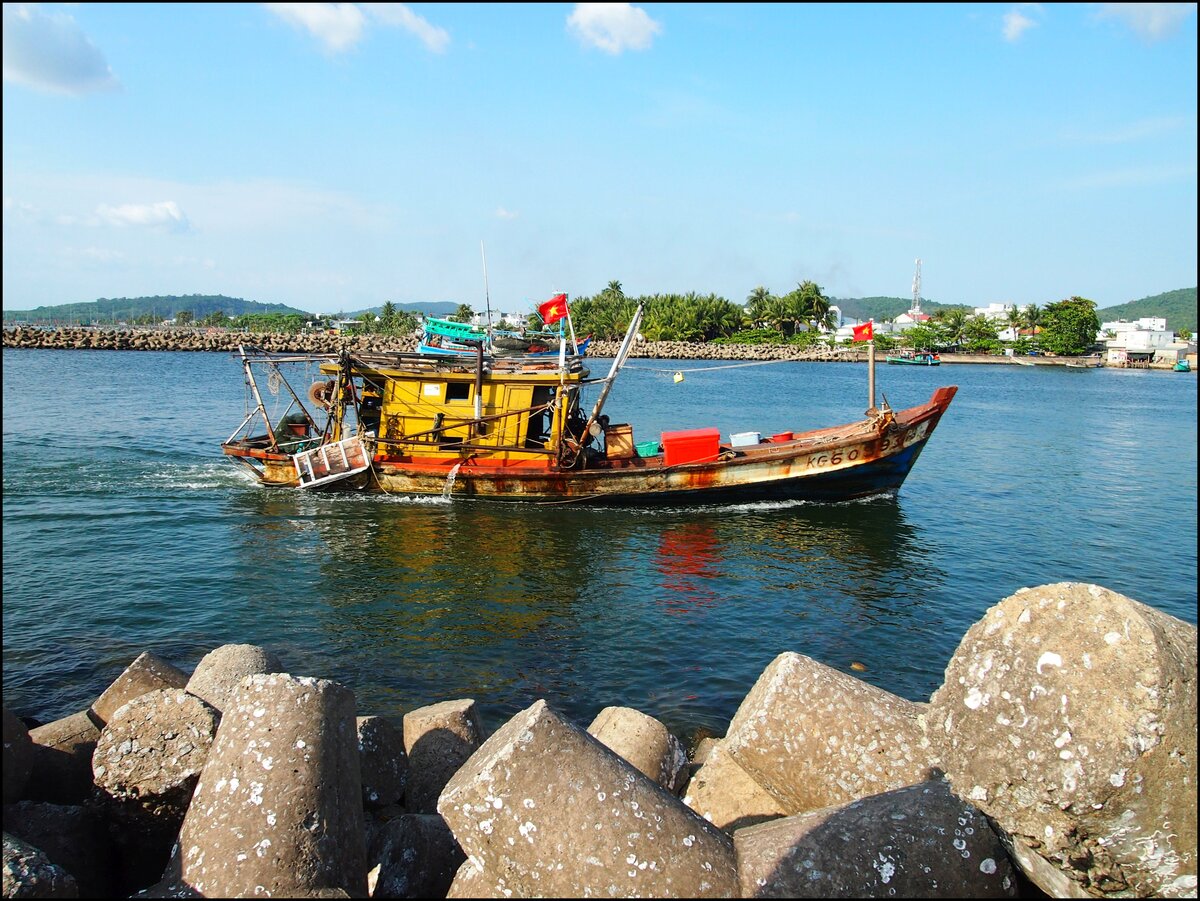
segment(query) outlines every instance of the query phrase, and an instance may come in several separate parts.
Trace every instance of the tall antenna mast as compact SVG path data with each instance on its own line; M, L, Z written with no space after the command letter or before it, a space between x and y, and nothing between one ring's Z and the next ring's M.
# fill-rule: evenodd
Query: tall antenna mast
M910 311L914 318L920 314L921 269L921 258L915 260L916 268L913 283L913 307Z
M486 324L486 331L490 338L492 327L492 318L490 308L490 297L488 283L486 264L486 257L484 249L484 243L481 239L481 253L485 286Z

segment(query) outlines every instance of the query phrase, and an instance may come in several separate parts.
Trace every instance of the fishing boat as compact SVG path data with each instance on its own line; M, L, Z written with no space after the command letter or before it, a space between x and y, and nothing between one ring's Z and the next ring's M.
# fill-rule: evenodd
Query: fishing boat
M225 455L251 473L259 484L275 488L352 489L408 495L558 503L613 504L735 502L766 499L840 501L898 491L958 389L939 387L927 403L899 411L874 402L874 351L871 345L868 408L860 421L803 433L739 433L724 440L717 428L689 426L636 440L632 424L613 421L604 409L609 392L628 355L643 313L639 306L606 376L593 379L581 353L569 352L565 337L553 357L488 353L480 338L463 338L474 353L343 353L339 355L278 355L244 345L238 350L247 385L249 410L238 429L221 445ZM287 364L302 364L320 375L308 388L295 389L282 372ZM264 376L276 399L277 414L269 416L260 385ZM597 391L595 403L585 404L584 393Z
M1180 359L1173 365L1173 371L1182 372L1190 372L1191 368L1188 359Z
M916 353L912 351L904 351L897 355L890 355L886 357L887 363L891 364L937 366L941 361L938 353L924 352Z
M423 323L422 336L417 348L419 353L474 355L474 342L483 341L486 350L498 355L555 355L561 334L548 330L532 331L500 329L491 329L452 320L429 317ZM575 352L585 356L591 339L590 335L576 345Z
M1093 356L1068 360L1063 364L1065 368L1076 369L1094 369L1099 368L1103 365L1102 360L1098 357Z

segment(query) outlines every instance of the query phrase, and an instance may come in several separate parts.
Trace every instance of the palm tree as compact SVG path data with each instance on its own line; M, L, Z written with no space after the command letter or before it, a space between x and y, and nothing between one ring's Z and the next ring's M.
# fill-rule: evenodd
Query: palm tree
M770 292L764 286L757 286L748 294L746 308L748 317L757 324L765 319L764 313L772 299Z
M941 321L941 326L944 331L947 345L956 347L964 341L967 319L967 315L964 310L956 308L947 311Z
M1039 322L1042 320L1042 311L1038 308L1036 304L1028 304L1023 311L1023 319L1025 326L1029 328L1031 332L1031 338L1036 342Z
M467 304L460 304L453 314L449 318L459 322L468 323L472 320L475 314L471 306Z
M1007 312L1006 316L1009 327L1013 330L1014 340L1020 337L1020 327L1023 321L1023 316L1019 308L1014 304Z
M621 283L617 280L611 280L602 293L606 297L613 300L623 300L625 296L623 290Z

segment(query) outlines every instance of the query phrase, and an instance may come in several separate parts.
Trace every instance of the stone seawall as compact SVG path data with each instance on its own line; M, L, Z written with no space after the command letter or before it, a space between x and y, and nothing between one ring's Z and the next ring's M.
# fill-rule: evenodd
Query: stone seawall
M1097 585L1062 583L1021 590L992 607L966 633L929 702L905 700L795 652L782 652L761 674L719 739L705 739L688 753L660 722L632 708L607 707L585 728L538 699L488 736L472 699L444 701L393 717L362 715L349 686L285 672L285 662L256 645L224 645L205 656L190 675L149 652L141 654L86 710L34 728L3 707L4 897L563 897L1076 897L1196 897L1197 627Z

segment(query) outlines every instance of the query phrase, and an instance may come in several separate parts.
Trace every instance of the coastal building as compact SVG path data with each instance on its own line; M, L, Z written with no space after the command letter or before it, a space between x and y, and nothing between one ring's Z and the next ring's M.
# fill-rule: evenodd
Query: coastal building
M1174 362L1186 353L1187 343L1176 341L1173 332L1167 330L1165 318L1147 317L1132 322L1124 320L1102 323L1097 341L1106 344L1106 360L1112 364L1145 363L1155 361Z

